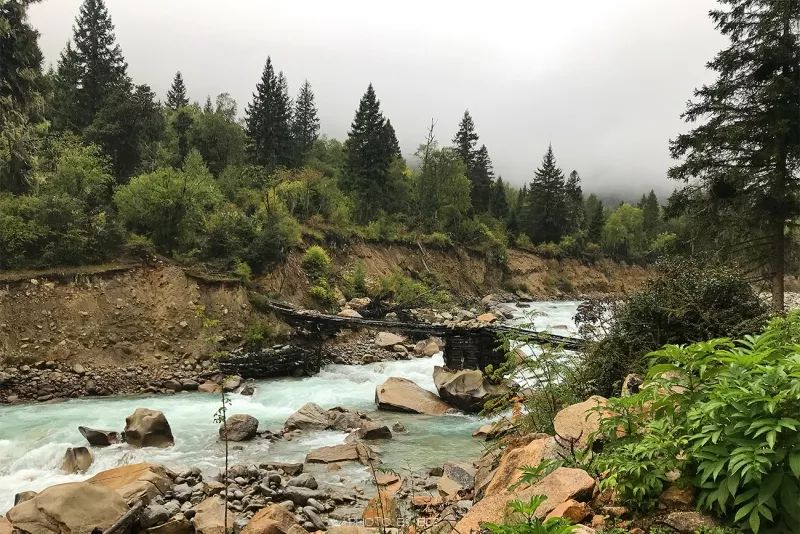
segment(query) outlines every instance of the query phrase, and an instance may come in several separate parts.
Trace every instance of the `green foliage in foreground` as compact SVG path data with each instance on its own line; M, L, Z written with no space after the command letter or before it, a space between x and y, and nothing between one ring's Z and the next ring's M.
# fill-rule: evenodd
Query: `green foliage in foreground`
M645 284L641 290L619 301L594 301L582 306L576 318L583 336L590 341L584 350L586 374L595 392L608 397L616 394L624 377L631 372L643 373L647 367L647 354L667 344L689 343L724 336L737 337L759 330L766 321L767 309L752 287L736 269L714 266L705 266L685 261L672 260L659 265L657 275Z
M630 503L646 503L663 489L669 471L677 468L683 475L683 483L693 484L699 491L698 506L754 532L766 531L789 532L800 523L800 358L800 311L783 318L774 319L763 332L734 341L724 338L701 342L686 346L670 345L652 353L656 363L648 372L648 384L640 393L627 398L610 400L609 408L616 414L603 422L600 433L607 444L595 461L597 469L611 473L601 485L614 488L620 497Z
M508 503L510 518L503 524L493 524L489 523L484 525L492 534L569 534L575 531L575 527L563 518L553 518L542 520L535 516L535 512L548 497L541 495L535 495L527 502L515 500Z

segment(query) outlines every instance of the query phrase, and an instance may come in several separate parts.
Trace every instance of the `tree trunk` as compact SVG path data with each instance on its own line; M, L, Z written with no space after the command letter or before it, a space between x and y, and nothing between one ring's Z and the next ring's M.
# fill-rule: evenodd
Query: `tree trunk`
M780 234L776 233L774 237L774 244L772 262L772 309L777 313L782 313L784 310L784 284L785 262L785 242L783 221L780 221Z

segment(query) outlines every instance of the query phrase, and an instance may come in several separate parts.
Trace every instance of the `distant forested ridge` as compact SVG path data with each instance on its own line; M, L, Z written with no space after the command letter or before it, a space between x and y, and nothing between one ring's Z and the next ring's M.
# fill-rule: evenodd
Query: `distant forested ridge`
M45 73L37 34L25 17L32 0L7 0L0 5L0 196L0 269L100 262L122 255L143 256L156 251L181 261L202 262L227 270L242 265L259 273L303 241L341 242L352 238L443 247L458 245L483 253L493 262L504 263L507 247L518 247L552 257L598 258L604 256L629 261L647 261L667 252L684 249L694 236L691 219L680 212L670 218L652 191L637 203L605 204L594 195L584 195L578 170L561 167L556 146L538 147L543 157L521 188L513 187L493 170L490 148L480 141L476 120L465 110L453 140L439 140L432 125L410 164L403 158L391 119L383 112L378 89L365 80L363 97L357 103L346 140L322 137L313 80L304 80L294 95L278 62L267 56L262 72L253 72L253 96L242 106L225 93L194 103L190 97L192 82L177 71L163 102L147 85L131 78L124 53L116 40L112 18L103 0L85 0L75 20L73 36L54 67Z

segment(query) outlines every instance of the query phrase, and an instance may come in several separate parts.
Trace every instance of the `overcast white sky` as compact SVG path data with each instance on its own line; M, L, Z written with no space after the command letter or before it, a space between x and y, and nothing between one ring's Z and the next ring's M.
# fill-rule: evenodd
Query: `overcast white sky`
M658 190L673 189L664 176L670 164L667 139L686 129L679 117L694 88L713 78L704 65L725 43L706 14L716 3L711 0L551 0L505 1L425 0L387 1L141 0L106 0L134 82L149 84L162 99L176 70L182 70L191 98L203 102L206 96L228 91L237 100L241 114L263 69L267 54L286 75L293 95L306 77L312 83L320 112L322 133L344 139L359 99L371 80L387 115L393 121L403 152L410 155L423 140L431 118L436 119L438 139L449 143L465 108L470 108L482 143L486 143L498 174L516 185L528 181L550 142L563 169L578 169L586 189L637 193L654 186ZM45 0L30 7L31 22L42 34L40 43L48 63L55 63L70 34L81 0Z

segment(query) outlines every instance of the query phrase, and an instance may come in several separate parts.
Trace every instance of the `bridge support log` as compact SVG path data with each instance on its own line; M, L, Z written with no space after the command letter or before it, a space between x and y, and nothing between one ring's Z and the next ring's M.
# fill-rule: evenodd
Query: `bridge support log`
M445 366L451 369L475 369L483 371L490 363L495 369L505 362L506 355L495 332L488 329L475 330L477 331L453 333L444 337L445 346L444 351L444 360Z

